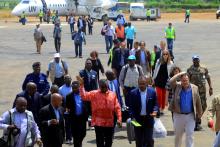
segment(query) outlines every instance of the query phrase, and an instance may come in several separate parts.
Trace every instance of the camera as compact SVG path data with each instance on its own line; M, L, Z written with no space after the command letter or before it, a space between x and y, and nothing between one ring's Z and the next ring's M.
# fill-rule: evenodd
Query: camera
M11 134L14 136L18 136L16 135L20 134L21 130L19 128L15 127L16 128L11 129Z

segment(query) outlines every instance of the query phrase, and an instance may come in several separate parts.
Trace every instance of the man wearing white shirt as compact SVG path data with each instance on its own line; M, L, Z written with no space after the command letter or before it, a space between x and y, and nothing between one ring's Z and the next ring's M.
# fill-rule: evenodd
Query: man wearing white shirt
M70 75L66 75L65 74L64 79L65 84L59 88L59 93L63 98L63 105L65 109L66 107L66 96L72 92L72 88L71 83L72 79L71 79ZM64 114L65 124L65 130L66 136L65 134L66 140L66 144L71 144L72 142L71 143L72 138L71 129L71 124L69 119L69 117L70 119L69 114L67 110Z
M4 113L0 119L0 129L3 129L4 131L3 136L5 141L8 141L8 145L10 146L17 147L32 147L36 142L39 146L40 145L42 144L41 139L40 132L36 123L34 120L33 113L27 110L26 111L27 103L26 98L20 97L16 99L16 107ZM33 137L34 135L34 139Z
M107 26L106 24L103 28L103 32L105 33L105 37L106 49L107 53L109 53L109 51L112 47L113 43L113 39L115 38L115 29L112 25L111 21L108 21Z
M133 90L129 93L129 107L132 120L133 119L137 121L141 126L135 126L134 130L135 132L136 143L136 147L153 147L154 145L153 134L154 118L157 114L158 111L157 98L155 90L151 87L147 87L147 79L145 76L141 76L138 80L138 88L137 88Z
M69 26L70 24L70 30L72 34L74 31L75 18L74 18L73 14L71 14L68 20Z

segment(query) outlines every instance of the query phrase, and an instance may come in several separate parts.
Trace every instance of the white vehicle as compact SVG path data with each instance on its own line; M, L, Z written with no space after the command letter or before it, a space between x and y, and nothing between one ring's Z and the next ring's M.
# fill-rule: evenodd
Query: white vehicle
M130 20L132 20L143 19L141 20L147 19L147 18L146 14L147 10L146 8L145 10L144 3L131 3L130 10ZM150 15L150 19L153 20L157 20L155 19L160 18L160 9L158 8L149 8L151 13Z
M95 8L90 14L92 18L99 20L111 19L116 21L118 17L120 14L120 12L118 11L112 11L111 9L105 10L99 7L97 8Z
M119 15L123 15L122 12L128 10L130 5L129 4L128 2L117 2L115 6L108 9L107 10L100 7L98 7L92 10L94 11L90 13L92 18L99 20L105 20L106 18L111 19L116 21Z
M41 9L46 15L47 10L50 9L51 11L56 10L54 11L58 11L58 15L63 16L71 14L69 13L73 13L76 15L89 15L91 11L92 10L96 7L99 7L103 9L108 9L116 5L117 0L21 0L21 2L13 9L11 13L16 16L21 16L22 12L24 11L27 17L28 16L37 16Z
M144 8L144 3L130 3L130 11L133 9L144 9L145 7Z

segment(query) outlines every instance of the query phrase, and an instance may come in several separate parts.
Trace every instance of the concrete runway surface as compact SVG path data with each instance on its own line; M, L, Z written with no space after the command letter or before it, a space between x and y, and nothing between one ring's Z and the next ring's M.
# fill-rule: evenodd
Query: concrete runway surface
M33 33L36 23L31 22L24 26L14 22L0 22L0 82L1 80L0 88L0 114L1 114L11 108L15 95L21 91L21 86L27 73L32 72L32 63L36 61L40 61L42 65L42 72L46 72L50 60L53 59L53 55L55 52L52 35L53 29L53 25L42 24L41 27L47 40L47 41L42 48L42 55L36 54L35 41L34 43ZM173 20L173 25L176 30L176 34L177 38L174 44L175 63L185 70L192 64L191 56L195 54L201 56L201 63L207 66L211 75L214 91L214 95L220 93L220 64L220 51L219 47L220 41L219 42L220 34L220 21L214 20L192 20L190 24L186 24L179 20ZM89 55L92 50L97 50L99 53L99 57L104 65L105 69L110 69L107 65L108 56L105 50L104 38L100 34L102 23L100 22L95 22L94 29L94 36L86 36L87 41L87 45L83 47L83 59L73 58L75 55L73 42L71 39L69 26L65 22L62 26L63 30L62 34L61 55L64 60L68 62L70 74L74 80L80 69L83 69L85 60ZM146 21L139 21L135 22L132 22L135 26L137 30L137 41L146 41L146 45L149 50L152 51L154 45L159 45L160 40L164 40L164 30L168 23L168 21L163 21L147 23ZM207 127L206 112L203 117L203 121L202 125L204 130L194 134L195 147L211 147L214 139L214 133ZM173 147L174 145L173 127L170 112L166 111L164 116L160 118L169 132L167 137L163 139L155 139L155 147ZM136 143L129 144L126 137L126 130L125 128L116 132L113 147L118 147L122 146L127 147L134 147ZM88 130L82 146L86 147L95 147L95 135L93 130ZM212 97L208 97L208 103L210 104Z

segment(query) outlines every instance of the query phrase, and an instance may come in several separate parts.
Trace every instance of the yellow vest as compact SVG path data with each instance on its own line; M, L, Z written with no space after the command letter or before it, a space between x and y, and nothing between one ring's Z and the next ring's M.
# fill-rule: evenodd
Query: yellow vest
M25 13L22 13L21 16L21 18L25 18Z
M151 14L151 10L147 10L146 15L146 16L150 16Z
M175 32L175 31L173 27L169 28L168 26L166 29L166 38L170 39L174 39L175 38L175 34L174 36Z
M40 16L38 17L43 17L44 14L43 11L40 11L38 15Z
M190 15L190 10L188 8L186 11L186 15L190 16L188 15Z

